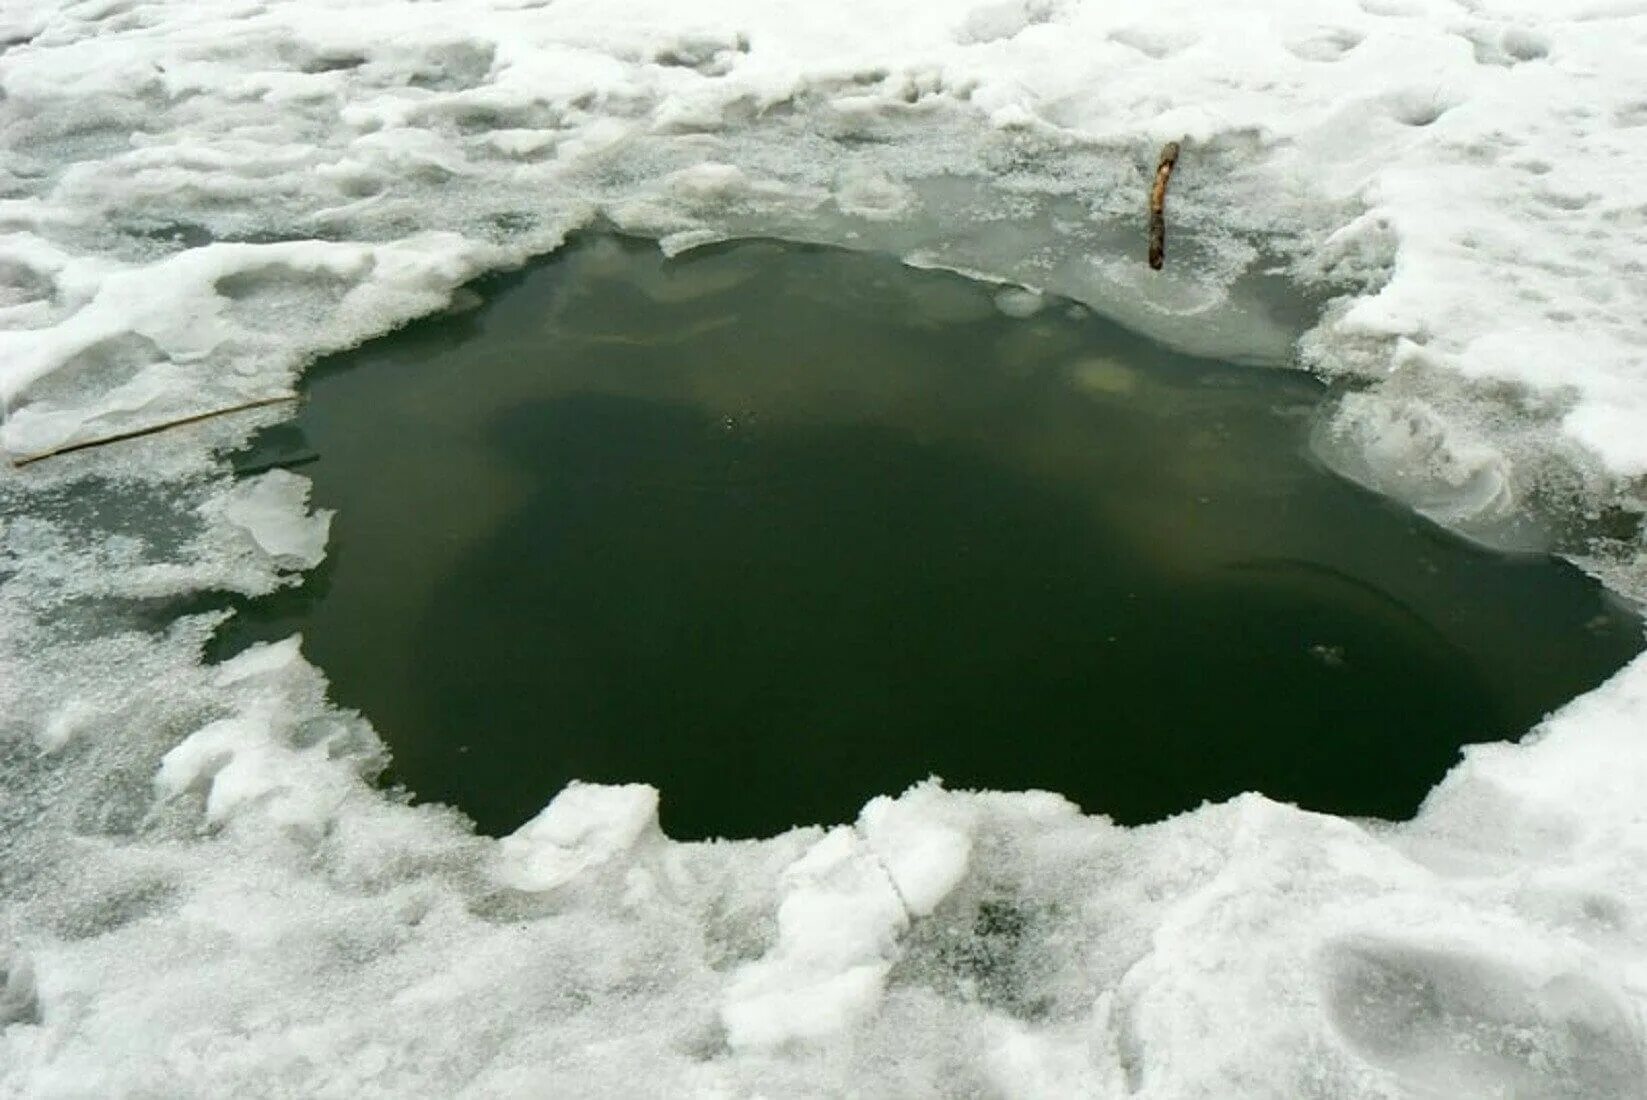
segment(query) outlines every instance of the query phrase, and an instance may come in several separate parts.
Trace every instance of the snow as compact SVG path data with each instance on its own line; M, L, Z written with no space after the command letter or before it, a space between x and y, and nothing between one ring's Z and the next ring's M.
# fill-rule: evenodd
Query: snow
M646 785L605 786L575 782L565 787L541 813L500 842L497 877L514 889L527 892L548 892L574 880L586 871L631 852L644 835L658 834L658 792Z
M295 639L205 667L212 615L156 622L145 610L201 591L270 592L320 560L328 527L295 474L233 483L213 455L283 413L267 408L4 472L1 537L0 1094L20 1096L1044 1095L1636 1097L1647 1090L1647 657L1519 743L1474 747L1409 824L1346 822L1248 796L1130 831L1045 793L959 793L931 784L872 802L858 819L753 842L679 844L657 832L655 791L571 786L512 838L477 838L457 814L377 793L384 750L365 719L333 708ZM1483 539L1559 547L1636 596L1647 590L1638 513L1647 449L1647 6L1634 1L1279 0L1127 5L1089 0L804 4L796 0L430 0L423 2L13 0L0 6L0 447L18 457L287 392L307 361L445 307L471 277L545 251L594 220L657 237L668 251L756 233L886 250L998 282L997 307L1015 316L1063 294L1188 351L1320 370L1349 391L1317 447L1336 467ZM1164 274L1141 263L1143 194L1161 142L1181 139ZM1125 371L1097 360L1077 368L1096 390L1131 386Z
M279 567L290 569L307 569L318 565L323 558L332 512L324 511L311 515L306 514L309 492L308 480L281 469L274 469L253 479L245 480L223 494L217 503L228 522L242 530L258 551Z

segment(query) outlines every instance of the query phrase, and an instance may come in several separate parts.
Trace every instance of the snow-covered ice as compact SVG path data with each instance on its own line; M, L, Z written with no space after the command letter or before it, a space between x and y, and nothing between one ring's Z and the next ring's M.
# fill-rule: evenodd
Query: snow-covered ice
M1647 658L1519 743L1474 748L1409 824L1350 823L1247 796L1141 829L1120 829L1049 794L959 794L931 784L871 803L858 820L755 842L683 844L660 835L652 791L572 786L513 838L476 838L455 812L403 805L374 791L383 746L363 719L333 709L294 640L203 666L212 616L157 620L156 600L202 591L269 592L318 560L328 527L295 474L232 483L216 454L282 413L268 409L0 473L0 709L1 1095L29 1096L1407 1096L1638 1097L1647 1089ZM1345 398L1317 445L1337 467L1479 537L1559 547L1634 596L1647 592L1639 514L1647 470L1647 4L1637 0L1232 0L1228 4L1021 0L801 3L796 0L7 1L0 15L0 445L15 457L288 391L307 361L448 305L465 280L542 252L593 220L658 237L669 251L754 233L880 249L1003 282L1002 310L1030 312L1039 290L1070 296L1176 346L1244 361L1303 364L1344 382ZM1158 147L1183 138L1164 274L1140 262L1143 195Z

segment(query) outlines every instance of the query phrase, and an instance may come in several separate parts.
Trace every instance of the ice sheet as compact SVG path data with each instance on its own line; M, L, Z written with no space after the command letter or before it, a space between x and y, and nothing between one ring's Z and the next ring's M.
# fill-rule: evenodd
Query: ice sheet
M868 807L857 823L740 844L676 844L658 835L649 792L571 788L520 836L476 839L457 815L375 794L382 747L364 720L332 709L294 642L202 667L209 618L155 621L155 600L210 589L266 593L312 563L325 534L294 477L231 490L211 454L277 413L265 410L0 474L0 697L5 799L0 805L0 1093L21 1096L1045 1095L1634 1097L1646 1094L1647 660L1556 716L1534 740L1474 750L1410 825L1367 825L1311 815L1252 796L1129 832L1044 794L960 794L929 785ZM795 0L434 0L424 3L9 1L0 7L0 446L16 457L286 391L306 361L443 306L471 276L545 250L594 218L660 237L669 249L755 232L849 244L1075 297L1178 346L1256 362L1301 359L1351 392L1320 446L1340 468L1484 537L1541 538L1594 561L1622 589L1644 592L1639 498L1647 465L1647 4L1334 0L1126 5L1088 0L803 4ZM1141 264L1141 202L1157 148L1184 138L1163 276ZM1318 324L1289 307L1288 279L1327 303Z

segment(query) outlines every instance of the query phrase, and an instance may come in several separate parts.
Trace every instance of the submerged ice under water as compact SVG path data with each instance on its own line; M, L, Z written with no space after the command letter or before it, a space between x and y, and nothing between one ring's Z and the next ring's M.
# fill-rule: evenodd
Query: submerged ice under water
M1569 565L1484 551L1325 471L1306 451L1324 389L1302 374L1240 368L1172 353L1053 298L838 250L749 242L663 259L650 244L593 235L524 272L482 283L461 312L426 321L315 368L301 416L264 434L238 461L243 471L303 463L320 505L338 508L330 555L301 589L248 603L221 635L221 653L300 630L340 703L361 708L393 747L392 780L461 808L489 833L514 830L569 780L649 782L664 791L663 823L670 836L765 835L799 823L848 820L867 799L938 773L951 787L1050 788L1126 823L1150 820L1249 789L1333 813L1405 818L1455 759L1461 741L1512 738L1625 663L1641 646L1640 620Z

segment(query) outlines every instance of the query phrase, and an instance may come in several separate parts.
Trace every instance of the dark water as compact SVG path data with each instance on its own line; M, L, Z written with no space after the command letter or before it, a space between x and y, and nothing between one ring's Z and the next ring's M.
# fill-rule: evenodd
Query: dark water
M937 773L952 787L1050 788L1128 823L1152 819L1250 789L1326 811L1406 817L1469 741L1515 736L1640 649L1641 623L1568 566L1483 552L1324 472L1304 452L1320 388L1296 373L1235 368L1173 355L1057 301L1026 318L1004 315L988 287L871 256L755 242L662 260L650 245L594 237L522 273L481 286L482 305L426 322L317 367L303 413L240 457L244 469L304 462L320 505L337 508L331 557L302 590L251 604L225 632L223 649L300 629L342 703L365 710L394 749L394 781L465 809L487 832L512 830L570 779L652 782L664 791L664 826L673 836L762 835L796 823L849 820L865 800Z

